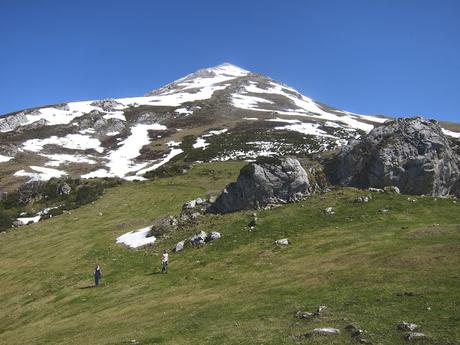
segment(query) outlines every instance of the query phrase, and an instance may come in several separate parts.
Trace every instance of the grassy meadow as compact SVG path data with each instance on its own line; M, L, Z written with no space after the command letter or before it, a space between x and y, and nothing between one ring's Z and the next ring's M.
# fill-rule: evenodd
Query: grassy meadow
M429 338L420 344L460 344L460 201L399 195L375 194L369 203L353 203L355 198L369 193L350 188L336 189L329 193L313 196L301 202L258 212L259 224L255 231L249 232L246 226L253 211L221 215L206 215L196 224L150 246L134 250L114 242L121 234L148 226L158 216L178 214L184 201L218 191L237 177L242 161L197 165L185 175L138 183L128 183L109 189L94 203L42 222L0 234L0 344L295 344L358 344L343 328L351 323L365 330L365 338L375 344L405 344L403 332L396 330L397 322L404 321L416 323ZM201 230L222 232L223 237L200 248L187 248L182 252L170 255L170 273L159 274L161 251ZM298 339L295 335L305 333L317 327L334 327L342 330L339 336ZM314 311L320 304L328 307L322 316L311 320L297 320L294 313L299 310ZM93 270L97 261L101 265L103 276L101 286L93 289ZM284 247L273 245L274 240L288 237L292 244ZM322 210L330 205L336 213L327 217Z

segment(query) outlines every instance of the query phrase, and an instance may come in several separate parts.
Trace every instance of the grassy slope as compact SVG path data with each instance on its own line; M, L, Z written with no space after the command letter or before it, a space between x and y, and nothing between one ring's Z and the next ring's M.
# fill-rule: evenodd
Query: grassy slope
M120 234L148 225L156 216L177 213L184 201L221 188L236 176L241 163L220 163L196 167L184 176L143 183L127 184L110 190L97 202L56 218L0 235L0 344L197 344L354 344L342 327L352 321L367 331L367 337L376 344L403 344L402 334L394 328L399 320L418 323L431 338L428 344L458 344L460 337L460 293L458 289L460 277L460 203L418 197L415 203L409 202L406 196L376 195L369 204L355 204L350 201L363 192L352 189L338 190L274 210L259 212L260 224L256 232L248 233L245 227L251 212L206 217L191 232L217 230L223 232L223 238L200 249L187 248L184 252L171 255L169 275L158 274L161 249L189 235L182 232L164 243L138 250L130 250L113 242ZM317 338L298 342L291 336L322 326L341 327L342 335L331 338ZM321 318L308 321L294 319L294 312L299 309L313 310L320 304L328 306L327 313ZM100 288L88 288L92 283L92 270L97 260L103 268L103 282ZM273 246L273 240L288 236L293 243L284 249ZM332 205L337 211L332 217L323 215L321 209ZM402 291L413 291L417 296L396 296ZM389 213L379 213L381 208L389 208Z

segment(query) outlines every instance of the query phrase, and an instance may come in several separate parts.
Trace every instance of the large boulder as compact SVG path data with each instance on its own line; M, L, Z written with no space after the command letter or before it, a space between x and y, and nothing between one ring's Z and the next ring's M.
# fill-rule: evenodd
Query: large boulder
M331 182L343 186L352 186L360 188L383 188L388 185L398 187L401 193L408 194L440 196L456 193L454 186L460 175L459 167L460 163L458 156L451 146L449 140L443 133L441 128L436 121L416 117L414 118L402 118L392 121L388 121L372 130L369 134L358 140L354 140L342 148L338 155L327 164L326 171Z
M296 158L264 158L254 162L252 162L242 168L236 182L229 184L215 202L207 211L211 213L227 213L245 209L258 208L263 207L269 204L286 203L295 201L300 199L305 195L310 193L311 189L307 173Z

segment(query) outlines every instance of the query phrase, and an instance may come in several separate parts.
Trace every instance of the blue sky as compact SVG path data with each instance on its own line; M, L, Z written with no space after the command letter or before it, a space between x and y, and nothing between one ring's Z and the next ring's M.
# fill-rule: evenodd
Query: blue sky
M94 1L0 0L0 114L29 107L66 101L141 95L200 68L229 62L289 84L308 96L333 106L358 113L400 116L417 115L460 122L460 1L387 0L335 1L320 0L246 1L182 1L100 0Z

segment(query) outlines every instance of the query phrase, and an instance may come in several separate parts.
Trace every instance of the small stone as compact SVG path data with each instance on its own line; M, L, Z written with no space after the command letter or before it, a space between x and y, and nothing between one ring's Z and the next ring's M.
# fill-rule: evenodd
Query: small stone
M329 215L333 215L335 212L332 207L328 207L323 210L324 214Z
M204 231L201 231L201 232L193 236L190 240L190 244L194 246L204 245L207 235Z
M415 332L410 332L405 335L405 339L408 341L415 341L425 339L428 337L423 333Z
M384 190L383 189L375 188L370 187L369 189L368 187L368 191L371 192L380 193L384 193Z
M400 194L400 190L399 189L397 186L388 186L384 187L384 192L388 194Z
M174 249L174 253L175 251L176 253L182 251L184 249L185 241L181 241L177 243Z
M303 311L297 311L296 314L296 318L301 319L310 319L316 316L314 313Z
M219 239L221 238L221 234L219 232L213 231L211 232L207 235L206 240L207 242Z
M280 245L288 245L290 243L288 239L286 238L282 239L280 239L275 241L275 244Z
M340 330L335 328L327 327L323 328L315 328L308 334L313 335L329 336L332 335L338 335L340 334Z
M410 323L403 321L397 325L397 329L399 330L408 331L412 331L416 330L419 326L413 323Z

